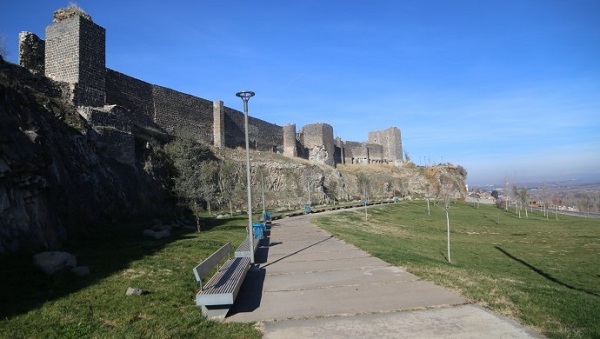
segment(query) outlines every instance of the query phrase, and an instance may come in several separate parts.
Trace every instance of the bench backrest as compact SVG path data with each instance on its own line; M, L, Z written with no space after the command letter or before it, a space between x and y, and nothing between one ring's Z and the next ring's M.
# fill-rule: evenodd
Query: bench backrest
M231 243L227 243L212 254L198 265L193 268L193 272L196 279L200 284L202 289L202 281L209 272L216 266L220 263L222 259L228 256L232 249Z

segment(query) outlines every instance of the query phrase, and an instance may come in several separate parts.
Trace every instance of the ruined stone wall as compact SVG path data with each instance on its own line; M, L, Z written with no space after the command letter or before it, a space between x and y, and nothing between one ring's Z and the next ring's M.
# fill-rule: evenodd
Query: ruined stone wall
M364 143L349 141L344 142L344 149L345 163L348 164L367 163L368 155L368 151Z
M384 157L384 148L383 146L378 144L366 143L365 146L367 148L369 157L369 163L387 163L387 161Z
M240 146L245 148L244 119L244 113L227 107L220 101L211 101L163 87L145 82L113 70L108 69L106 79L107 104L116 104L130 109L135 123L145 126L155 123L169 133L173 134L182 133L196 137L205 142L219 147L223 146L234 148ZM249 134L252 146L261 150L269 150L280 149L283 144L282 127L253 117L249 117ZM215 122L219 124L216 129Z
M213 144L213 102L164 87L153 85L153 92L155 115L155 123L171 134L175 135L178 133L191 136L211 145Z
M124 164L135 166L135 141L131 126L131 113L126 109L119 106L106 106L102 108L82 107L78 108L79 114L85 118L93 127L94 134L90 135L90 139L95 143L97 147L112 158Z
M131 112L131 116L134 123L144 127L153 124L154 112L153 85L135 78L107 68L106 75L106 104L116 104L128 108Z
M36 35L30 32L19 32L19 57L18 62L20 66L28 69L35 74L44 74L45 54L45 41L41 39Z
M282 146L283 144L283 128L278 125L269 123L265 121L249 116L249 139L251 148L266 151L283 152ZM225 122L225 138L227 147L233 148L240 147L245 147L245 132L244 113L227 107L224 108Z
M76 8L71 7L54 12L54 23L46 28L46 43L30 33L24 32L21 37L22 65L33 70L45 69L46 75L56 80L69 83L71 99L76 106L102 106L106 104L114 104L127 108L127 116L135 126L160 128L172 135L182 134L219 147L245 147L244 116L242 112L224 106L222 101L211 101L146 82L110 69L105 69L105 29L92 22L91 17ZM305 125L297 135L294 124L283 127L249 116L249 135L251 148L282 153L291 156L300 156L332 166L341 163L402 162L402 150L400 130L394 127L385 130L370 132L368 143L334 141L332 125L322 123ZM41 50L46 50L42 58Z
M57 19L55 14L55 22L46 27L45 60L45 75L55 80L67 82L73 86L73 103L78 106L102 106L105 102L105 76L106 72L105 61L105 29L97 25L87 18L81 15L75 15Z
M402 150L401 133L399 129L395 127L391 127L384 130L377 131L373 131L369 132L369 138L368 142L371 143L378 144L383 146L383 153L381 157L389 162L394 163L401 162L403 158Z
M303 126L302 131L301 130L302 139L301 141L303 145L308 151L308 159L333 166L334 164L335 144L333 136L333 128L331 125L324 123L316 123Z

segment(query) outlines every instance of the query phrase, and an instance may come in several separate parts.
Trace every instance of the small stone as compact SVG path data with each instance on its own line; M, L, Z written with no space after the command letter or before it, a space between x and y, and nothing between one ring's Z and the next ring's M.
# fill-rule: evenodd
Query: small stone
M150 292L139 288L128 287L126 294L127 296L134 295L142 295L147 294Z

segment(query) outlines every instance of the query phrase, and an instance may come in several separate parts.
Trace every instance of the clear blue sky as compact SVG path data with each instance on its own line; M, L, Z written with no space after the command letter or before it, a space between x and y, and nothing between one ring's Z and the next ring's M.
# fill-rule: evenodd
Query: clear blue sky
M227 106L241 110L242 102L234 93L245 89L257 92L250 102L250 115L278 124L296 123L299 128L307 123L324 122L333 125L335 135L347 141L367 141L368 131L397 126L402 132L404 149L417 164L430 164L449 161L464 166L469 173L469 184L500 183L507 177L520 182L575 178L600 179L600 0L525 0L479 1L448 0L244 1L231 0L177 1L103 1L81 0L76 3L107 31L107 67L153 83L212 100L223 100ZM0 33L10 54L8 60L16 63L18 31L31 31L43 38L45 26L51 23L53 10L69 5L67 1L41 0L3 1L0 7Z

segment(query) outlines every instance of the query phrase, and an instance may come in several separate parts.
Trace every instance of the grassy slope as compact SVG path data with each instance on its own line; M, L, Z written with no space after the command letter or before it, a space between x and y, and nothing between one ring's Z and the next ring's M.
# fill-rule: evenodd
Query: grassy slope
M369 221L365 223L363 211L349 212L317 218L318 224L335 235L362 248L391 264L402 266L423 279L430 280L459 292L465 297L538 330L550 337L600 337L600 259L600 220L560 216L558 221L551 218L547 221L538 211L526 219L493 206L457 204L450 209L452 265L446 262L446 222L444 210L432 206L431 217L427 215L425 202L412 202L371 209Z
M204 319L194 301L197 286L191 270L198 262L227 242L237 246L245 236L244 219L235 219L206 226L205 231L199 234L192 231L174 230L174 237L164 240L143 239L139 233L132 236L113 237L88 243L82 243L69 250L77 255L78 262L91 268L91 276L83 278L74 278L67 274L49 279L31 268L31 258L5 258L0 264L0 273L3 278L0 283L0 338L62 338L66 337L119 338L179 338L183 337L226 338L257 338L261 335L248 324L236 324L215 322ZM149 294L141 296L124 296L128 286L149 290Z

